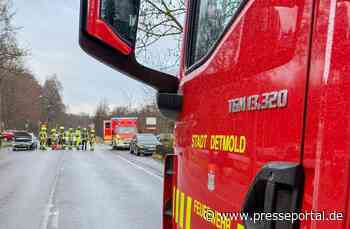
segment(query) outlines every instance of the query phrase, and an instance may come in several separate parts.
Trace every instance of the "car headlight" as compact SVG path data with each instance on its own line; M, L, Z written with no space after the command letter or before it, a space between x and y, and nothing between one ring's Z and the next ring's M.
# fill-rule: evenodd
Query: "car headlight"
M144 148L144 146L139 144L137 146L140 148Z

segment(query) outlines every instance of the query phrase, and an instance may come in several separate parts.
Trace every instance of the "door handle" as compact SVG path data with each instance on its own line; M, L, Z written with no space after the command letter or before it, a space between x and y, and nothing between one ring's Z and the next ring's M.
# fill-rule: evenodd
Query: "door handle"
M297 221L295 222L283 220L266 220L266 213L276 214L283 213L298 213L300 209L301 200L303 192L304 180L304 170L302 165L298 164L278 162L274 162L265 165L258 173L249 189L244 202L242 210L243 214L250 216L244 219L244 224L246 229L297 229L299 225ZM256 217L254 217L256 214L260 214L258 221ZM265 213L265 218L261 216L264 215L260 213Z

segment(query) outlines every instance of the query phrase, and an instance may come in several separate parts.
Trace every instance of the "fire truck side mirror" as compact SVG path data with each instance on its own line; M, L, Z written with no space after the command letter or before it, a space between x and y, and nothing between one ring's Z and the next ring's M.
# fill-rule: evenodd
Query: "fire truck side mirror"
M85 52L98 60L120 72L125 74L132 78L142 82L152 87L161 93L177 93L179 82L178 78L172 75L148 68L138 63L135 56L135 45L138 25L138 21L140 5L140 0L81 0L80 15L80 24L79 41L80 45Z

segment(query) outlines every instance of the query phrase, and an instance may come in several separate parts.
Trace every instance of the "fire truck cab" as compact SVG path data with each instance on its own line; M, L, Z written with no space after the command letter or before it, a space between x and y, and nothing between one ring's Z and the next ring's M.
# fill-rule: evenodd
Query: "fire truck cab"
M112 148L115 149L129 149L131 141L136 134L137 132L137 118L135 117L120 117L116 118L111 118L113 135L112 140Z
M176 121L174 155L170 155L165 159L163 205L163 229L249 228L302 228L333 229L350 228L349 211L350 157L350 0L186 0L187 13L182 44L179 75L174 76L142 66L135 60L135 43L140 0L113 1L116 17L106 17L106 0L81 0L80 45L88 54L119 71L156 89L158 106L164 115ZM253 220L253 216L263 213L307 213L309 212L338 213L343 215L343 219L333 220L329 218L321 220L299 218L295 220ZM231 217L233 213L246 213L248 218Z

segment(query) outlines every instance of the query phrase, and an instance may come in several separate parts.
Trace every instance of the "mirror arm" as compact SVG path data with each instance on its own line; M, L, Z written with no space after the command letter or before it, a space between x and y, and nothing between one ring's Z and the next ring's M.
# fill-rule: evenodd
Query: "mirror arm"
M138 63L133 55L127 57L121 54L117 53L109 46L105 44L99 40L86 34L80 37L80 45L84 51L91 55L95 58L109 66L114 69L136 80L146 84L157 90L158 92L175 93L177 92L179 84L179 79L175 76L157 71L143 66Z
M174 121L176 121L178 117L182 110L183 100L183 96L176 93L157 93L157 104L159 109L163 116L170 119Z

